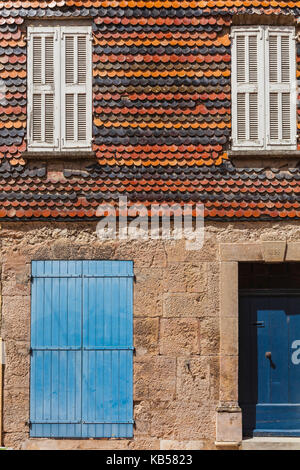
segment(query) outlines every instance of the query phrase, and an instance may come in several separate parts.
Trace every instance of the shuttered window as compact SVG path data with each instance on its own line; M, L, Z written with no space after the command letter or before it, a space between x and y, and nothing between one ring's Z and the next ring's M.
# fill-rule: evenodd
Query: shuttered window
M131 437L133 432L132 360L133 354L133 320L132 316L133 264L129 261L33 261L32 266L31 348L30 407L30 437L88 438L107 437Z
M297 98L296 73L295 31L293 27L282 27L257 26L253 27L235 27L232 31L232 149L263 149L267 150L278 149L296 149L296 102Z
M51 27L28 27L28 34L28 150L45 150L53 149L58 151L77 150L91 150L92 130L92 61L91 26L59 26Z

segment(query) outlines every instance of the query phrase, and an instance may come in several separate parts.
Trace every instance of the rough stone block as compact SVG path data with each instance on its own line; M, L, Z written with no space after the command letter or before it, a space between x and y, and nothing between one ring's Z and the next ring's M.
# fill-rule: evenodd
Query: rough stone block
M71 242L67 239L60 239L53 242L52 247L52 251L54 259L91 259L93 256L93 248L94 250L93 244L89 243L82 244Z
M135 268L135 277L136 281L134 287L134 317L156 317L162 315L162 304L163 282L163 271L159 268Z
M6 359L4 379L5 383L4 385L5 389L13 389L15 390L19 388L24 389L29 387L29 366L30 362L29 347L29 342L17 341L8 339L10 340L5 341L5 355Z
M17 277L26 279L30 273L29 268L30 270L30 265L25 263L29 262L21 253L9 252L6 257L2 267L2 281L15 281Z
M30 323L30 296L3 296L2 313L2 335L3 339L10 338L23 341L29 341Z
M212 407L205 404L197 406L192 402L188 401L154 401L151 407L152 412L151 421L151 435L156 438L178 440L189 440L187 441L215 438L215 425L216 413L215 406Z
M184 263L177 263L169 264L167 268L164 271L164 292L186 292L186 285L187 281L186 276L186 268Z
M176 317L180 318L185 317L200 317L204 315L203 304L204 295L192 293L165 293L163 297L163 316L167 318L172 318Z
M116 247L115 255L116 259L129 259L134 261L135 267L166 267L166 255L164 247L164 243L160 240L143 240L139 241L135 240L127 241L129 240L118 240Z
M187 249L187 245L185 239L167 242L166 243L166 249L168 264L176 262L196 263L200 264L206 261L216 261L218 257L218 247L215 238L204 239L204 244L200 249L194 250Z
M160 450L203 450L204 446L204 441L202 440L185 441L167 440L162 439L161 441L160 439Z
M149 354L158 354L159 322L159 318L136 318L134 321L134 343L136 351L136 356L141 356Z
M2 284L2 295L5 296L15 296L13 295L22 296L26 296L30 295L31 286L30 285L30 280L29 276L24 277L21 283L19 276L17 279L8 281L3 281Z
M210 263L206 263L204 262L200 264L196 264L196 265L191 262L185 264L185 274L187 289L188 292L202 293L207 291L208 274Z
M104 260L110 260L114 258L115 247L113 242L95 242L93 245L93 259Z
M185 244L185 240L181 239L182 240L177 240L167 241L165 244L165 249L167 256L167 261L168 265L173 263L184 262L185 260L185 255L186 249Z
M20 432L14 432L4 433L3 436L3 443L5 447L9 449L18 450L22 448L23 444L27 440L29 436L29 432L25 430L26 431Z
M154 399L165 400L175 398L176 382L176 358L160 357L154 357L139 359L137 358L134 363L134 400Z
M199 334L199 324L197 319L179 319L160 319L160 354L167 355L178 356L183 355L198 354L200 353Z
M3 424L3 428L5 433L10 432L22 432L26 431L26 423L29 419L29 393L22 390L14 390L10 389L8 390L4 390L4 403Z
M150 424L151 420L150 403L149 401L142 401L135 404L134 409L135 429L134 433L135 437L139 438L140 436L144 436L146 437L150 435Z
M176 398L178 401L183 400L189 400L196 404L206 402L209 400L210 377L209 364L206 358L198 357L200 358L177 358L177 373L176 394Z
M208 356L215 356L218 354L220 345L219 322L215 317L208 317L200 319L200 345L201 355Z

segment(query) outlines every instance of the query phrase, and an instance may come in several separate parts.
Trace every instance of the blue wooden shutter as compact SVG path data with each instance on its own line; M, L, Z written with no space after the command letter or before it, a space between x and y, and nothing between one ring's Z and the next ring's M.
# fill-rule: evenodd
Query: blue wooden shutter
M32 350L31 367L31 390L30 405L31 437L131 437L133 432L132 361L133 349L132 316L133 264L127 261L37 261L32 263L32 279L31 346Z
M62 262L56 261L32 262L32 280L31 339L32 356L31 361L31 382L30 405L31 437L80 437L81 433L81 312L82 299L81 282L81 263L77 261Z
M83 264L83 398L83 424L82 433L83 437L132 437L133 417L132 376L133 335L132 328L132 284L133 268L131 262L106 261L98 262L91 261Z

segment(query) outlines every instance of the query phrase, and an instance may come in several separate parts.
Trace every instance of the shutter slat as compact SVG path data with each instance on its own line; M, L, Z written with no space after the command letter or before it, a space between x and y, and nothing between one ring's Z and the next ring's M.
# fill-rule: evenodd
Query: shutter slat
M46 95L45 96L45 142L50 143L48 144L53 144L54 140L54 95L52 94L48 94Z
M277 140L279 137L279 118L278 120L279 104L278 102L279 98L278 93L270 93L270 136L271 140Z
M246 75L245 54L245 36L238 35L237 38L236 54L237 56L237 82L242 83L246 82Z
M283 93L282 96L282 138L288 141L291 137L291 118L290 120L291 112L290 93Z
M258 73L257 75L258 67L258 59L257 40L258 40L257 36L249 36L249 83L257 83Z
M86 94L79 94L78 97L78 140L81 141L85 141L86 139L86 124L87 126L86 117L86 111L87 113L86 106Z
M259 136L258 119L258 94L256 93L250 93L249 96L249 134L250 140L257 140Z
M74 73L74 37L72 36L66 36L65 41L65 83L68 84L74 84L75 80Z
M52 37L46 37L45 40L45 83L48 84L53 84L54 82L54 38Z
M77 62L78 64L78 83L81 84L86 84L86 78L87 72L86 68L87 64L87 55L86 44L87 40L86 36L82 36L78 37L78 46L77 44L78 58Z
M246 138L246 94L244 93L238 93L237 96L237 128L238 140L245 140Z
M289 36L282 36L281 39L281 79L282 83L289 83L290 81L290 40Z
M41 142L42 140L42 95L40 94L34 94L33 97L33 116L32 114L33 140L36 142Z
M65 101L66 105L65 114L66 130L65 128L66 136L66 140L69 141L74 141L74 94L66 94Z
M42 37L33 37L33 83L36 84L42 84Z
M269 41L269 79L271 83L276 83L278 80L278 47L277 36L271 35L270 34Z

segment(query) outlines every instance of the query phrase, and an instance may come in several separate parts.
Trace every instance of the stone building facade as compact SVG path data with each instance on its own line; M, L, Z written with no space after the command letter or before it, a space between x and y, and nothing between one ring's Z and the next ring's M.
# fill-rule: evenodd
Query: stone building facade
M0 2L0 76L3 82L5 99L0 110L0 165L1 335L5 348L2 391L2 445L16 449L240 449L243 436L238 379L239 345L238 263L280 263L300 261L299 189L298 149L288 152L245 152L244 156L230 154L231 120L231 56L230 28L238 16L242 24L279 24L297 27L300 2L276 1L178 1L19 0ZM30 438L30 360L31 262L36 260L130 260L134 262L134 296L133 307L134 329L134 430L132 438L70 439ZM27 148L27 25L44 21L66 21L77 18L93 26L93 143L91 152L29 152ZM96 233L98 205L108 202L117 205L119 196L128 196L129 204L189 204L193 211L198 201L205 205L205 241L201 250L186 250L185 240L100 240Z

